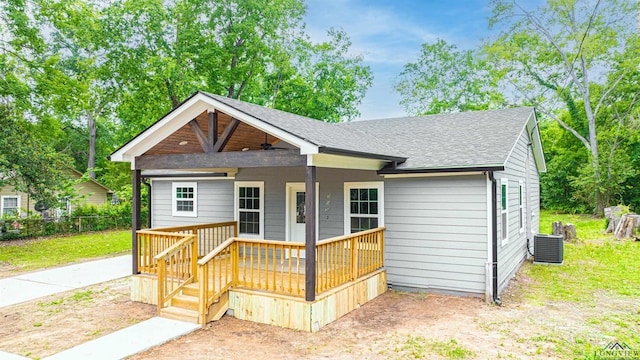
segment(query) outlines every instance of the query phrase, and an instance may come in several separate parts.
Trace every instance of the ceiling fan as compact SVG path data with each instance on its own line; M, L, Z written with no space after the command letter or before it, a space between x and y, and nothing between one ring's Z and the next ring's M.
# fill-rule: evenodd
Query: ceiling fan
M278 147L274 147L271 143L268 142L268 135L265 131L265 142L261 144L260 145L263 150L283 150L287 148Z

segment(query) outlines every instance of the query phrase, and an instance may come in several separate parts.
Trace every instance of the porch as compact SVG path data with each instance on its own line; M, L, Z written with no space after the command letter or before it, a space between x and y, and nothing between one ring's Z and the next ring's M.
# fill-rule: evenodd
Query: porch
M136 231L137 272L132 281L132 300L156 304L159 315L198 323L202 325L218 319L227 313L237 318L307 331L315 331L386 291L386 274L383 268L384 231L382 227L318 241L315 245L315 266L306 260L308 252L306 243L238 238L238 222L230 222L142 230Z

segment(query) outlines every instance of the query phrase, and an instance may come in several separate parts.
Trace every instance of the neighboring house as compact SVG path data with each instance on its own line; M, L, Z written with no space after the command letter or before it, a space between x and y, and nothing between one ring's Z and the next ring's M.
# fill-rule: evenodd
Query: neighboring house
M107 203L114 191L94 180L90 180L81 182L75 185L76 190L80 201L76 202L69 201L65 209L60 209L65 213L70 214L78 204L90 204L101 205ZM16 191L12 186L6 186L0 189L0 213L3 216L12 215L18 213L22 217L26 216L25 210L28 209L33 215L38 213L35 209L35 202L25 193ZM81 179L82 173L72 169L68 171L70 177L74 179Z
M527 247L539 229L539 173L546 171L535 109L530 107L331 124L203 92L198 92L113 153L110 160L131 163L135 199L142 178L151 179L151 226L160 227L239 220L240 237L300 242L320 240L384 225L384 266L389 286L395 289L439 292L486 297L495 300L528 255ZM316 225L304 224L306 194L312 193L304 185L316 183L315 211Z

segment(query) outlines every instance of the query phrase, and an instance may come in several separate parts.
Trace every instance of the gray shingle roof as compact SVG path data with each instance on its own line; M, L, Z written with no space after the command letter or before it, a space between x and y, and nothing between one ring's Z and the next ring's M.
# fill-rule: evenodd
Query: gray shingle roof
M400 156L398 149L387 145L371 135L354 128L348 128L306 117L245 102L221 96L202 92L206 95L237 110L249 115L313 144L319 146L386 156Z
M379 139L384 139L388 146L393 146L408 160L396 168L401 169L429 169L491 166L504 164L526 123L534 110L531 106L508 109L432 115L341 123L338 127L358 130Z
M403 170L495 166L503 165L532 112L532 107L444 114L361 121L333 124L216 95L204 93L212 98L289 133L316 145L365 153L408 158L396 168Z

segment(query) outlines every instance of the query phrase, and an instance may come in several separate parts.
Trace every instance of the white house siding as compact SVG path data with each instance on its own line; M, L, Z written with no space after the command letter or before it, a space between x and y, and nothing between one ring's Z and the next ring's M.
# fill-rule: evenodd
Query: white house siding
M318 208L319 231L318 238L320 240L344 234L344 213L343 202L344 182L365 181L382 181L382 177L377 175L375 171L365 171L323 168L317 168L316 178L319 185ZM285 240L285 236L286 182L305 182L305 168L300 167L290 168L252 168L240 169L236 176L236 181L264 181L265 193L265 239L274 240Z
M497 181L497 201L498 209L497 213L498 247L498 270L499 292L501 292L527 257L527 238L532 243L533 238L532 233L539 233L539 178L533 157L533 153L529 144L528 133L524 130L515 146L506 163L505 170L494 174ZM501 190L501 179L508 179L508 242L504 245L502 240L500 208ZM524 181L524 208L525 230L520 233L519 212L519 181ZM532 250L534 245L530 245Z
M166 227L195 224L230 221L233 220L234 198L234 184L232 179L200 180L196 179L192 180L188 179L172 180L156 179L152 181L152 227ZM197 217L192 217L172 216L172 182L197 182Z
M485 264L487 260L487 192L486 181L482 175L385 179L385 264L389 284L399 288L434 290L482 295L485 291Z

